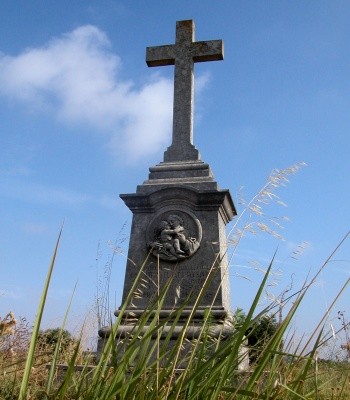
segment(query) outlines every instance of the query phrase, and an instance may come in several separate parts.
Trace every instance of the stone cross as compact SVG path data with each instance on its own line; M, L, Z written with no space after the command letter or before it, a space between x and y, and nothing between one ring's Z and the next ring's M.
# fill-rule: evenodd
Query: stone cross
M185 21L178 21L176 24L176 39L175 44L162 46L150 47L146 48L146 62L149 67L171 65L175 65L174 74L174 93L173 116L173 129L172 144L165 153L164 158L164 162L191 161L196 161L199 157L198 151L193 144L193 108L194 86L194 63L199 62L223 60L223 44L222 40L217 40L194 42L194 23L191 19Z

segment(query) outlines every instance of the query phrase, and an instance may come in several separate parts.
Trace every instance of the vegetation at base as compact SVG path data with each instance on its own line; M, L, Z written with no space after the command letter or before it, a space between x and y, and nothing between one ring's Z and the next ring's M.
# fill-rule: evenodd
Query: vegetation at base
M61 345L60 352L65 352L70 347L74 347L77 343L77 341L68 330L66 330L59 328L52 329L47 329L39 332L38 339L38 346L45 348L52 348L53 351L60 339ZM61 339L60 337L61 334Z
M106 344L99 362L92 368L81 354L79 341L71 342L73 348L69 355L65 371L56 370L52 380L48 373L47 360L43 362L41 345L47 340L48 347L55 343L55 352L51 353L50 364L57 364L60 354L56 349L68 349L65 345L71 338L64 329L40 332L40 322L33 330L28 350L22 354L13 354L6 357L1 353L0 395L1 399L135 399L279 399L350 399L350 368L347 363L326 362L317 359L317 351L329 337L320 324L320 329L315 330L314 341L305 351L301 343L296 349L292 348L287 333L291 321L310 286L306 282L301 289L289 297L290 303L283 319L277 324L274 317L265 317L275 313L277 304L273 303L258 314L257 307L273 265L273 260L269 266L249 311L241 318L237 328L229 338L211 336L209 311L198 338L189 341L185 334L192 321L190 316L174 345L170 347L171 335L185 304L176 309L167 321L160 322L159 315L167 288L163 288L148 309L133 328L121 348L115 346L113 337L121 323L120 315L112 328L112 334ZM259 353L252 362L248 371L239 372L239 367L246 354L242 354L242 347L246 342L246 335L262 337L258 329L269 332L258 345ZM142 278L142 268L124 307L130 302ZM42 313L46 299L44 295L38 314ZM83 366L79 372L74 369L79 362ZM45 294L50 280L48 276L44 290ZM198 298L205 294L206 286ZM48 274L52 273L53 261ZM157 340L162 334L163 340ZM178 365L184 366L179 370ZM212 274L216 272L213 267Z
M275 315L267 314L263 314L257 319L252 322L249 327L245 334L249 348L249 360L251 364L257 361L264 348L271 339L278 329L278 322ZM246 316L242 309L238 308L234 314L234 319L235 325L237 329L241 329L244 323ZM283 348L283 342L280 347Z

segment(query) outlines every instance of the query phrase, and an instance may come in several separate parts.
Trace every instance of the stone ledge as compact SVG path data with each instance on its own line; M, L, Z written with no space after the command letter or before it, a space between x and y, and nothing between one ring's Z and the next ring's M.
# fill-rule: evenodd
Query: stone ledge
M120 197L133 213L144 212L152 212L157 208L167 202L173 204L188 203L195 210L219 210L226 223L230 221L237 213L232 199L229 190L225 189L220 190L207 188L203 190L185 185L179 185L175 183L164 187L161 185L155 185L150 193L142 193L141 188L137 193L125 194L120 194Z
M180 319L187 318L193 313L192 319L193 321L198 320L203 320L205 315L209 310L204 308L202 309L198 309L194 311L190 309L185 309L181 311ZM224 319L230 316L228 312L225 308L221 307L212 307L210 310L210 314L211 318L218 319ZM133 318L140 317L147 311L142 309L126 309L123 313L123 318ZM159 313L159 318L166 318L172 315L176 318L177 314L177 310L173 309L162 309ZM114 313L115 316L118 317L121 311L117 309ZM155 315L156 311L147 312L152 316Z
M182 333L184 329L184 326L178 325L174 327L165 325L159 330L153 333L151 337L156 338L158 337L162 339L166 337L170 334L170 339L177 339ZM224 324L226 323L218 324L219 323L210 325L208 333L210 336L215 338L224 337L231 335L234 329L232 325ZM127 337L133 334L133 332L138 331L137 325L135 325L135 321L130 321L130 325L126 325L124 324L119 326L116 333L116 337L118 339ZM203 325L192 326L191 325L186 328L185 339L195 339L200 337L203 331ZM103 327L98 331L99 337L105 339L110 336L111 332L111 327ZM138 334L145 334L149 331L150 327L149 325L145 325Z
M199 170L211 171L209 164L206 163L202 161L180 161L178 162L161 162L155 166L149 168L150 173L151 172L172 171L184 171L182 170L191 171L196 170L201 171Z

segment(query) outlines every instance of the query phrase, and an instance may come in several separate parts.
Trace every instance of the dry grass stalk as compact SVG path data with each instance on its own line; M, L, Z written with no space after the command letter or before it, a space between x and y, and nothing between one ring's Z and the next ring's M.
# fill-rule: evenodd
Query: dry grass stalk
M14 315L12 311L11 311L1 320L0 318L0 336L9 335L14 334L17 321L16 320Z

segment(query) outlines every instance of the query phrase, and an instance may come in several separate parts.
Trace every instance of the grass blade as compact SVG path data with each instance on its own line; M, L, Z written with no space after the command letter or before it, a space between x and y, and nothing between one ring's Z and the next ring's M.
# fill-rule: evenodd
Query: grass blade
M38 337L42 317L49 287L53 270L63 228L63 225L62 225L56 244L44 286L39 304L38 311L35 321L34 325L31 339L28 352L27 359L25 365L24 372L21 384L19 396L19 400L25 400L27 397L27 393L29 382L30 375L34 360L34 353Z

